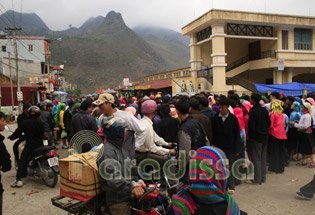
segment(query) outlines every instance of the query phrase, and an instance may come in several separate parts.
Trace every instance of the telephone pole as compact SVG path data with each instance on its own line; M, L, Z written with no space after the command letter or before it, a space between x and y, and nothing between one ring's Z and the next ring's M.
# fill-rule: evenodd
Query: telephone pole
M11 63L11 59L10 52L8 52L9 66L10 78L10 82L11 96L12 110L13 112L14 108L14 102L13 89L12 76Z
M48 93L49 93L54 90L52 89L50 89L50 80L51 76L50 65L51 52L50 51L46 51L44 55L45 57L45 62L47 70L48 83L47 88Z
M23 95L20 86L20 81L18 67L18 55L16 39L16 31L19 31L23 29L19 28L5 28L5 30L12 31L13 37L14 46L15 58L16 67L17 85L17 91L18 109L20 114L21 112L21 108L23 99Z

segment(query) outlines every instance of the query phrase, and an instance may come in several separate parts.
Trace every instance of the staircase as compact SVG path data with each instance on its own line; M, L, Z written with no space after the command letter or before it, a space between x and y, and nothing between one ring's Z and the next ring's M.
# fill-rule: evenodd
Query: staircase
M244 79L235 76L233 77L226 77L226 84L229 85L238 85L252 92L259 93L253 83L250 82ZM241 72L244 72L248 70L249 65L245 63L251 62L248 55L231 63L227 65L226 72L229 72L235 69L242 70ZM208 68L198 71L197 76L197 78L202 77L206 79L212 84L213 84L213 73L212 68ZM267 58L273 58L277 57L275 51L271 50L271 51L260 52L260 58L254 60L259 60Z
M226 84L229 85L238 85L250 91L255 93L259 93L256 88L254 84L248 81L238 77L227 77L226 80Z

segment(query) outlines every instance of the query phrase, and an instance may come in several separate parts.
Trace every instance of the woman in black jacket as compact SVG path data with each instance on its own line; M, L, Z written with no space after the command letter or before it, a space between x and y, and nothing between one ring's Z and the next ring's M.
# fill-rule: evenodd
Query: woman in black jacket
M0 133L0 169L2 172L6 172L10 170L11 168L11 164L10 155L6 149L6 148L3 141L4 141L4 135L3 137ZM6 123L5 122L5 116L3 112L0 112L0 132L4 131ZM1 181L1 173L0 176L0 215L2 215L2 210L3 190L4 192L3 187Z

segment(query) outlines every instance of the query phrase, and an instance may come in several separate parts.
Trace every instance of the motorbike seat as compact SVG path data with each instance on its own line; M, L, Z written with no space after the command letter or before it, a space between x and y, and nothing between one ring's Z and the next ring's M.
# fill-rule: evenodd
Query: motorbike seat
M55 147L53 146L44 146L37 148L32 151L33 156L37 156L48 152L51 150L55 149Z

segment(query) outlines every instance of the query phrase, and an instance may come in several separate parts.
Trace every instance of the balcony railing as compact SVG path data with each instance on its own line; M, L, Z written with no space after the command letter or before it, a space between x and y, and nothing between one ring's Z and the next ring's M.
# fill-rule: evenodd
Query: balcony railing
M226 71L228 71L233 70L233 69L238 67L248 62L249 60L250 62L249 56L246 56L233 62L229 64L228 65ZM276 52L273 50L269 50L271 51L267 51L261 52L259 58L255 59L256 60L267 58L275 58L276 56Z
M295 42L294 44L294 48L298 50L312 50L312 43L300 42Z

